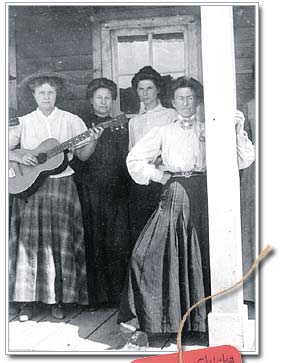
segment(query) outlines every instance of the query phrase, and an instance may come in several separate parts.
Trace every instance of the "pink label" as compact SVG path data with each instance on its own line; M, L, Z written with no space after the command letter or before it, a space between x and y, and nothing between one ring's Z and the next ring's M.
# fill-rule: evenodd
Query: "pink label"
M232 346L228 345L219 346L189 351L182 352L182 363L242 363L241 356L238 350ZM173 353L175 354L170 354L139 359L133 361L132 363L179 363L178 357L178 353Z

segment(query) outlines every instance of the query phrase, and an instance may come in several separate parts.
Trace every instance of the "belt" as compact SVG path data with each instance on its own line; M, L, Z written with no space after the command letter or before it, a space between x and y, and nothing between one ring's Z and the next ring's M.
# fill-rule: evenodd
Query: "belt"
M181 172L171 173L171 176L174 177L181 177L188 178L196 176L201 176L206 175L206 172L190 171L184 171L186 172Z

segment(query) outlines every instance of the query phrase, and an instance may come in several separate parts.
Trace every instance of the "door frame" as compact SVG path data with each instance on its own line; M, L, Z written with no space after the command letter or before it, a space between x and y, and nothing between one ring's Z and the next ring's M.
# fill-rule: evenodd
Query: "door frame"
M201 38L201 34L200 17L196 15L177 15L175 16L168 16L156 17L140 18L125 20L113 20L106 22L99 22L98 18L93 18L93 55L94 77L102 76L116 81L116 77L115 62L112 61L117 55L116 47L113 40L113 34L115 30L131 29L129 30L151 28L153 29L165 27L176 26L185 27L185 42L186 48L185 65L186 75L191 76L202 82L202 61ZM119 96L113 105L113 114L120 114L120 109Z

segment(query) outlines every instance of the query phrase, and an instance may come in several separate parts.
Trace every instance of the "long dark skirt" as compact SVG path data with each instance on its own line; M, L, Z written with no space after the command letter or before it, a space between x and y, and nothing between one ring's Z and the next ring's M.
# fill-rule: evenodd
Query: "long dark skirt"
M134 245L147 222L155 210L160 199L162 190L162 184L152 182L148 185L140 185L131 180L130 186L129 207L129 223L131 243L133 247Z
M9 293L10 301L33 302L38 301L49 304L53 304L57 302L87 304L88 302L85 258L84 237L81 210L77 190L72 176L57 179L47 178L41 187L33 194L25 199L13 198L11 217L9 248Z
M171 178L165 186L158 207L149 220L138 239L132 253L125 287L121 302L118 322L130 322L143 331L154 333L177 332L183 315L195 303L205 296L206 289L210 289L209 277L208 232L207 191L205 176L195 176L188 178ZM185 324L184 331L197 331L202 332L206 331L206 307L203 303L193 311Z
M101 305L106 304L114 306L119 306L120 299L127 270L128 263L131 252L129 238L128 207L127 195L114 193L107 186L97 185L91 186L87 183L82 183L80 190L80 197L82 205L83 217L85 232L86 255L88 283L89 301L91 305Z

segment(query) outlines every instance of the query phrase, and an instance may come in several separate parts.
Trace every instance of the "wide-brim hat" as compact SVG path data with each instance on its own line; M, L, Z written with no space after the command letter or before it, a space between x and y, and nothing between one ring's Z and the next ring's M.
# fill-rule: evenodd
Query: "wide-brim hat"
M58 79L62 85L62 88L61 93L62 97L65 97L73 92L73 79L63 73L56 72L52 70L46 69L42 69L26 77L21 81L17 87L19 92L20 97L30 97L31 95L31 89L29 88L29 84L36 79L39 78L45 77Z

